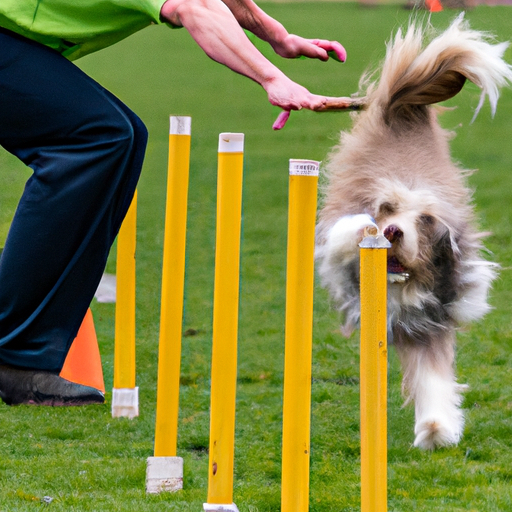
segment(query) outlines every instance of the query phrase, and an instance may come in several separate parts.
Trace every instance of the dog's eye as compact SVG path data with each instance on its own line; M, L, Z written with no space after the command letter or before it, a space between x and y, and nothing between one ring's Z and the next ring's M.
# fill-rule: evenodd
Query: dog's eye
M392 204L388 202L385 202L380 205L379 212L382 215L389 215L394 213L395 212L395 208Z
M426 214L422 215L419 218L420 223L424 225L433 225L435 221L433 216Z

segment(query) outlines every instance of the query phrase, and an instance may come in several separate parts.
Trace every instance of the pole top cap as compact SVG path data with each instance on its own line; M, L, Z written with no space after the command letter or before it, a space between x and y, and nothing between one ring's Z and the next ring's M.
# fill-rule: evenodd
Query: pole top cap
M187 116L170 116L170 135L191 135L191 117Z
M313 176L315 177L319 175L319 170L320 162L312 160L300 159L289 159L289 172L290 176Z
M221 133L219 136L219 140L218 153L239 153L244 151L244 133Z

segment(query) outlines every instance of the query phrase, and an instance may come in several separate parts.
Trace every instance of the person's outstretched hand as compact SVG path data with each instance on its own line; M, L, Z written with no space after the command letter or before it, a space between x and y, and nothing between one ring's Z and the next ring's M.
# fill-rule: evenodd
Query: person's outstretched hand
M347 52L339 42L319 39L308 39L292 34L288 34L285 38L279 41L270 41L270 43L277 54L285 58L295 58L303 56L310 58L315 58L325 62L331 57L340 62L346 62ZM297 91L296 102L290 101L289 107L283 106L282 102L278 101L279 94L274 93L274 97L267 89L269 96L269 101L274 105L282 106L283 110L276 120L273 126L273 130L279 130L283 128L289 118L291 110L298 110L305 108L312 110L321 110L325 105L327 98L312 94L308 91L297 84L293 84L302 89L301 94ZM285 96L290 98L290 86L288 85Z
M310 58L315 58L326 62L330 57L340 62L345 62L347 55L346 51L342 45L338 42L319 39L307 39L293 34L289 34L282 40L278 41L270 41L270 43L277 54L285 58L296 58L302 56Z

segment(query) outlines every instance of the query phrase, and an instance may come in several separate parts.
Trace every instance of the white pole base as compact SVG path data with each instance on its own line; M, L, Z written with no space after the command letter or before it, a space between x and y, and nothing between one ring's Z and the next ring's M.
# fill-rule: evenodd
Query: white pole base
M146 478L146 492L153 494L164 492L175 492L183 489L183 459L180 457L150 457L147 459Z
M112 393L112 417L126 417L132 419L135 417L139 416L139 398L138 393L139 387L133 388L113 388Z
M234 503L227 505L229 504L214 504L204 503L203 508L205 512L239 512L238 508L237 507Z

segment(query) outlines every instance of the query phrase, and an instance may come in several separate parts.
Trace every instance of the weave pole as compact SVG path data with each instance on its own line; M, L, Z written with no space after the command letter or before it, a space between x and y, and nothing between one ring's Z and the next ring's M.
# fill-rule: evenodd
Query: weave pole
M368 236L360 243L360 282L361 316L360 390L361 410L361 512L387 512L387 327L386 323L387 317L386 301L387 295L387 250L391 244L382 236Z
M314 278L314 248L319 162L307 160L290 160L288 231L286 300L284 389L283 410L282 473L282 487L281 512L304 512L309 511L310 428L313 302Z
M158 372L155 439L154 456L147 459L146 490L149 494L182 489L183 483L183 459L177 456L177 446L182 328L183 316L187 212L190 157L191 129L191 118L186 116L170 116L170 125L167 190L163 258Z
M136 374L135 323L136 277L136 262L135 258L136 246L137 196L136 191L134 197L119 231L117 243L116 276L116 302L115 325L114 370L114 383L112 397L112 416L133 418L139 415L138 387L136 387Z
M218 163L217 205L215 268L214 300L213 305L213 325L210 422L209 469L207 502L203 506L205 511L239 511L233 500L234 444L235 436L235 404L236 398L239 291L240 248L242 210L243 155L244 143L244 135L239 133L222 133L219 137Z

